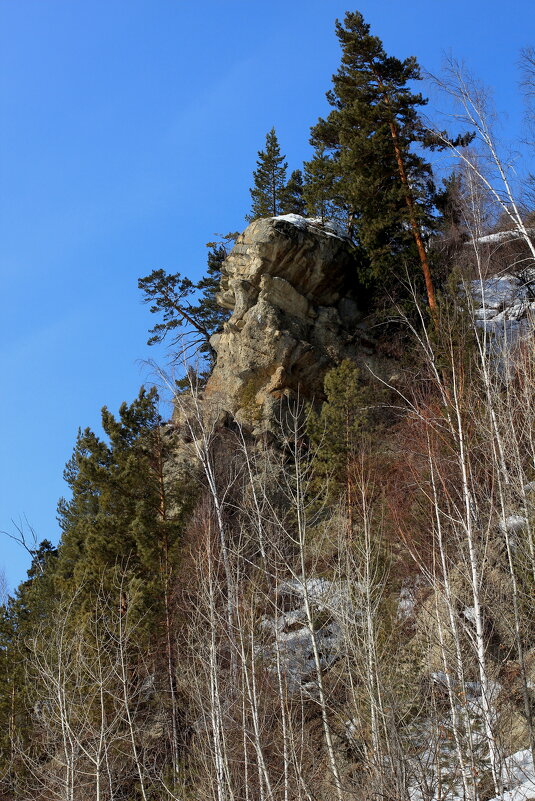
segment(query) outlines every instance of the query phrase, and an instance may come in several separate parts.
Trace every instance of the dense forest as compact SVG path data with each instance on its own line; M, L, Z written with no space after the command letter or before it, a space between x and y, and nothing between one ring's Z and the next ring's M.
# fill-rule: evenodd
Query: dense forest
M358 11L335 23L341 61L327 96L331 111L311 128L312 157L291 171L274 127L267 133L252 176L251 205L244 216L253 237L266 218L284 220L305 238L309 227L342 242L351 260L351 290L360 300L358 332L379 368L369 372L351 358L336 359L321 376L322 397L300 391L280 393L279 415L266 422L253 368L240 400L241 417L213 411L204 395L218 358L218 341L234 310L221 300L228 254L248 254L237 231L208 243L207 268L201 281L159 269L139 279L139 289L156 320L148 342L168 342L172 369L156 366L160 381L114 413L102 409L102 434L81 428L64 473L69 495L58 502L59 544L34 542L23 528L16 535L33 559L27 578L0 607L0 798L6 801L342 801L372 799L407 801L519 801L535 797L535 353L535 176L520 176L495 137L492 100L457 62L433 80L448 107L455 105L451 131L444 131L425 115L424 81L416 59L391 57ZM535 131L535 50L520 54L527 123ZM174 412L170 422L160 414L160 395L172 396ZM450 171L437 178L437 155Z

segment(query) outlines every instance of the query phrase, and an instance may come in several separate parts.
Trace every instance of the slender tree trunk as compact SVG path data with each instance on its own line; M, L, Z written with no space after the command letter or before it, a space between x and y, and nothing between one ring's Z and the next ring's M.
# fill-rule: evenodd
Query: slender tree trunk
M306 620L311 640L322 723L330 770L333 780L338 801L343 801L342 785L333 743L323 682L322 670L308 588L305 550L306 528L305 508L299 450L300 449L297 417L291 420L295 428L293 432L293 442L295 453L295 509L297 520L297 533L299 545L300 575L300 581L302 588Z
M415 203L410 185L408 180L399 139L398 127L391 109L390 97L380 77L374 73L379 87L391 115L389 123L398 171L405 195L405 201L407 206L412 233L418 252L425 283L429 307L434 326L438 331L439 325L438 312L435 291L428 259L417 216Z
M458 707L459 703L455 693L444 641L444 633L439 610L437 608L436 615L440 647L444 670L446 677L449 701L452 718L452 726L457 757L461 773L464 792L468 801L477 799L477 789L475 785L476 768L475 768L471 721L463 706L459 715ZM456 680L461 690L461 698L466 699L466 692L461 645L458 628L454 600L450 580L443 535L441 516L432 454L428 443L432 497L438 541L440 568L442 576L443 596L446 603L451 634L453 639L455 659L454 657ZM468 776L467 767L462 748L463 728L464 737L468 739L470 767L470 779ZM439 585L434 572L434 589L438 603Z
M429 308L434 324L437 329L439 325L437 305L435 291L428 259L422 237L420 228L417 217L415 205L410 186L408 181L400 147L397 126L394 121L390 121L390 127L399 175L405 191L405 199L408 210L411 228L418 252L426 287Z
M462 480L462 491L464 507L464 527L468 552L475 629L476 649L481 691L481 704L491 770L495 792L498 796L503 790L503 786L501 774L501 763L492 720L491 698L486 656L486 652L480 594L482 580L473 524L474 520L474 500L470 487L468 462L465 444L465 435L462 421L455 370L453 376L453 392L457 425L457 435L458 457Z
M127 620L123 614L119 613L118 618L118 636L117 640L119 660L119 674L123 706L134 763L139 781L140 790L143 801L147 801L147 797L145 783L145 777L141 757L136 740L136 736L138 733L135 728L131 710L131 699L129 689L127 642L128 633L125 627L127 626Z

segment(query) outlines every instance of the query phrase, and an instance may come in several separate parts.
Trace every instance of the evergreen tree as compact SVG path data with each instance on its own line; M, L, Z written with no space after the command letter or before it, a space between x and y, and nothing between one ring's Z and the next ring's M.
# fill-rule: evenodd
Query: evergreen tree
M235 241L238 233L229 233L216 242L208 243L207 273L197 284L178 273L170 274L161 269L155 270L149 275L138 280L138 286L144 294L143 302L152 304L150 308L151 313L162 314L162 322L157 323L150 331L149 346L165 340L168 334L175 335L170 344L179 345L181 356L196 351L207 356L210 369L214 354L210 344L210 337L222 327L230 312L218 305L216 298L220 283L222 264L228 253L229 244Z
M351 360L347 359L325 374L324 383L325 400L319 413L311 411L308 422L308 433L316 455L316 468L322 480L327 480L332 489L344 488L349 509L352 502L351 466L364 431L369 430L371 416L369 410L370 392L367 386L362 382L359 369Z
M196 318L202 318L206 327L212 334L221 329L228 318L229 311L220 306L217 300L217 294L219 293L223 263L228 255L230 249L234 244L238 236L238 232L230 232L216 241L208 243L207 271L204 277L197 283L196 288L200 295L196 305L192 310Z
M73 497L59 503L59 520L63 534L57 551L45 540L34 552L28 577L0 613L0 798L30 797L27 787L51 788L45 797L75 798L68 785L70 773L57 754L69 751L76 771L70 784L89 788L98 768L90 755L101 754L104 741L106 749L106 783L113 784L118 797L138 798L133 771L139 763L126 746L131 740L130 722L135 719L138 732L147 720L165 720L160 737L142 748L152 748L150 763L164 770L171 781L177 777L182 721L177 689L176 584L184 524L194 498L194 488L167 471L173 443L159 416L157 391L142 389L134 403L121 405L118 419L104 407L101 417L105 440L88 429L79 433L73 455L64 472ZM66 725L72 737L62 751Z
M442 180L442 187L436 192L435 205L438 213L436 220L436 234L431 241L430 254L433 260L433 269L435 274L441 274L442 280L446 280L451 273L453 264L457 268L461 267L466 257L463 246L470 236L466 223L466 199L464 195L464 188L461 174L454 172Z
M21 583L15 592L0 609L0 797L18 797L18 782L25 771L25 765L20 763L20 749L30 742L33 728L32 711L27 699L32 690L27 681L25 660L28 653L28 645L39 630L52 628L55 624L53 611L55 606L54 568L56 563L57 551L48 540L44 540L36 549L31 550L32 560L26 580ZM2 796L2 790L8 794Z
M420 261L425 278L429 303L434 314L436 304L422 232L433 224L431 211L433 192L430 165L412 148L415 143L425 143L425 134L417 110L427 102L421 94L410 92L409 82L420 80L420 70L414 57L402 61L386 54L379 38L372 36L361 14L347 12L343 24L337 21L336 31L342 50L341 66L333 78L333 89L326 94L333 109L326 119L321 119L312 130L312 144L328 153L334 164L341 196L347 207L358 238L370 258L370 279L384 278L399 267L400 259L406 256L408 262Z
M285 160L285 156L281 155L279 142L274 127L266 135L265 151L258 151L257 169L253 172L254 186L250 190L252 201L251 213L245 219L250 222L259 218L276 216L281 213L284 191L286 184L286 176L287 164Z
M306 210L306 206L304 196L303 175L301 170L294 170L291 174L287 183L282 191L280 207L281 207L280 214L288 214L292 213L305 216Z
M73 455L65 470L65 478L72 492L72 499L59 501L59 520L63 533L57 563L57 572L60 589L83 582L93 592L107 574L113 576L119 565L127 565L129 575L142 581L144 602L150 618L162 607L162 593L166 573L177 554L185 512L188 507L184 489L178 482L172 487L166 482L164 468L170 445L162 435L162 422L157 408L158 396L154 389L147 391L142 388L137 399L130 406L122 403L117 420L104 406L102 413L102 426L108 441L101 439L88 428L79 433Z
M347 218L347 212L340 194L339 184L340 180L335 163L332 158L328 155L324 146L318 145L315 150L312 159L304 164L305 177L304 196L308 217L319 217L323 222L328 219Z
M117 420L104 406L102 413L102 425L107 441L102 440L89 429L79 434L73 457L67 467L65 476L72 492L72 499L60 502L59 517L63 532L56 570L58 587L64 596L81 586L76 599L77 619L83 626L93 610L95 597L116 597L120 612L136 620L135 648L144 654L144 663L150 659L163 691L162 710L168 720L168 740L175 774L177 769L179 712L176 687L177 651L173 622L175 577L179 564L182 531L195 495L193 477L188 486L167 471L173 443L164 433L158 409L158 397L154 388L148 392L142 388L137 399L130 406L122 403ZM121 576L119 592L117 584L118 572Z
M164 269L156 269L149 275L138 280L138 287L144 294L143 302L153 304L150 308L151 313L161 313L164 321L156 324L150 331L151 336L146 344L153 345L161 342L166 338L167 334L186 325L190 326L196 336L195 341L196 346L209 340L209 332L202 321L195 320L190 313L191 304L189 299L195 290L195 284L187 277L183 278L180 273L168 274ZM177 344L180 337L179 333L172 343Z

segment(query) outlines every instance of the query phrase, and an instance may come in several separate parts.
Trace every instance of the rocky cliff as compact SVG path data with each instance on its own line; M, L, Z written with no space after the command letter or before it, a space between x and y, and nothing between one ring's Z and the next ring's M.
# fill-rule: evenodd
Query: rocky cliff
M331 224L324 225L296 214L254 221L238 239L234 248L224 263L219 302L233 313L221 332L212 337L211 343L217 355L216 365L205 389L205 399L214 402L218 408L229 412L240 422L261 430L271 427L277 419L282 398L298 396L304 400L321 399L323 377L327 370L346 357L360 362L365 357L371 358L373 351L362 324L364 303L357 284L356 252L349 240Z

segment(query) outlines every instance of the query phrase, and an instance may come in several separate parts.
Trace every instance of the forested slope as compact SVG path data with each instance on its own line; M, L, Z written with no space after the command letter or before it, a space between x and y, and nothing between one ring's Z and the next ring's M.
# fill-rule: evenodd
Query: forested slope
M60 545L26 543L34 558L27 578L0 608L0 795L1 799L253 801L344 801L351 799L523 800L535 793L533 765L535 746L535 347L535 250L529 176L521 202L509 163L502 161L482 96L454 64L441 86L460 103L465 128L454 136L430 126L420 114L426 98L412 90L421 76L415 59L391 58L356 11L336 25L343 57L328 97L333 111L312 128L313 158L289 175L274 128L259 153L247 229L209 244L207 274L200 282L158 269L138 282L158 321L151 332L153 342L167 340L180 376L159 366L159 393L172 397L173 418L162 420L157 389L144 389L115 415L103 407L101 434L81 429L65 473L69 495L59 503ZM452 172L438 189L431 162L437 149L451 157ZM535 60L531 51L524 54L525 79L533 85Z

